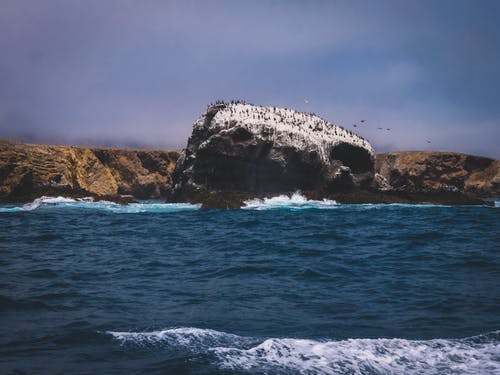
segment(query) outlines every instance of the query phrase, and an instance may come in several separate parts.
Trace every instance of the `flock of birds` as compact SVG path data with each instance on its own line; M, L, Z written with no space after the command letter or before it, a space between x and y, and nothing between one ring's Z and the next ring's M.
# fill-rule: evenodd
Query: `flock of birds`
M359 124L357 123L353 124L353 127L356 128L359 126L364 125L366 125L366 121L363 119L362 118L359 122ZM304 103L307 104L309 104L309 100L308 99L304 99ZM384 128L382 127L377 127L377 130L384 130ZM426 139L426 142L429 144L432 142L428 139ZM391 131L391 128L385 128L386 131Z
M234 100L230 102L227 103L222 100L218 100L214 103L210 103L207 107L214 106L212 105L238 104L250 104L243 100ZM354 123L352 127L357 128L361 126L366 127L367 123L365 119L361 119L358 123ZM304 99L304 104L309 104L309 100L308 99ZM384 130L384 128L382 127L377 127L378 131ZM426 141L429 145L432 141L426 138ZM391 131L391 128L385 128L385 132L386 131ZM341 125L340 128L344 129ZM311 113L312 116L315 113Z
M366 120L362 119L357 123L353 124L353 127L356 128L359 126L364 125L366 125ZM382 127L377 127L377 130L384 130L384 128ZM427 139L426 138L426 141L429 145L431 142L431 140ZM391 128L385 128L386 131L391 131Z

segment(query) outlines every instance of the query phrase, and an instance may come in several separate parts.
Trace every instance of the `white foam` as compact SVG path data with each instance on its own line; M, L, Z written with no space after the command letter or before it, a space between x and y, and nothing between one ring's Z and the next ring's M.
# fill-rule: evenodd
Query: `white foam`
M448 340L440 339L424 341L416 341L400 339L352 339L340 341L322 341L291 339L269 339L257 346L249 349L219 348L213 349L219 359L221 367L236 370L253 370L289 373L342 374L452 374L491 374L500 372L500 347L497 342L474 345L463 340Z
M331 209L338 206L336 201L324 199L320 201L318 200L309 200L299 192L295 192L292 196L282 195L269 198L259 199L253 199L245 201L242 209L258 210L281 209L299 210L308 209Z
M172 347L181 347L191 352L212 356L215 365L223 369L263 373L336 374L495 374L500 372L500 358L499 331L463 339L408 340L402 339L353 339L333 341L324 341L284 338L271 338L263 341L255 338L244 337L208 329L201 329L188 327L149 332L107 332L123 345L130 344L142 346L151 344Z
M44 196L34 200L33 202L21 206L11 207L0 207L0 212L13 212L32 211L44 207L51 207L73 209L81 209L102 210L115 213L139 213L148 212L152 213L175 212L189 210L198 210L202 206L198 204L178 203L152 203L148 202L142 203L133 203L122 205L113 202L105 201L95 201L90 197L76 199L61 197L52 197Z
M175 347L183 347L192 351L201 351L222 345L243 345L249 339L235 335L208 329L203 329L188 327L182 327L148 332L123 332L107 331L106 333L112 335L114 339L123 345L131 344L140 346L155 345L165 345Z
M59 205L78 202L74 199L62 197L61 196L57 197L42 196L42 197L35 199L33 202L23 205L21 209L23 211L30 211L35 209L43 205Z

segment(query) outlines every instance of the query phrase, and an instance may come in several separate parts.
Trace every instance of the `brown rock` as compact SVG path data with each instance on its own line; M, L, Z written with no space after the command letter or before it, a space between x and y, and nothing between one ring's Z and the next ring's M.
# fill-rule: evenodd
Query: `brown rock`
M479 197L500 197L500 161L496 159L451 152L417 151L404 151L383 153L376 155L375 172L381 175L394 190L410 192L424 192L443 191L460 192Z
M39 145L23 144L0 141L0 201L29 201L42 195L61 195L77 197L88 196L124 201L131 200L123 197L129 195L139 199L160 198L164 197L171 186L171 174L178 156L178 151L142 150Z

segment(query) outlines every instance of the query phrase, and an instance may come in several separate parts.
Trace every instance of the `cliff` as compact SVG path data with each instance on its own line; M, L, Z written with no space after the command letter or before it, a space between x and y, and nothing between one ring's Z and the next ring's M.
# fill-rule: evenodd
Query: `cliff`
M380 181L380 186L385 189L410 192L425 192L442 191L461 192L478 197L500 197L500 161L495 159L451 152L415 151L403 151L378 154L375 161L376 180Z
M92 196L96 198L125 202L135 199L167 198L171 200L202 203L205 208L239 208L245 200L301 190L306 197L313 199L334 199L341 203L400 203L485 204L479 198L500 196L500 160L451 152L392 152L374 155L373 150L365 140L312 115L269 107L257 107L246 114L246 105L237 105L240 109L217 115L222 108L210 107L206 114L196 121L186 149L181 154L177 151L143 150L21 144L0 141L0 202L27 202L43 195L77 197ZM280 117L271 118L272 113L280 114L290 123L273 127ZM312 130L320 123L324 129Z
M173 174L174 186L171 198L178 201L205 202L216 196L225 197L226 204L230 195L243 197L288 192L299 190L330 192L371 185L373 179L374 157L374 150L367 141L350 131L326 121L315 115L283 108L256 106L238 102L217 104L208 107L206 113L196 120L186 148L181 154Z
M141 150L40 145L22 144L0 141L0 201L29 201L42 195L62 195L75 197L90 196L120 201L135 198L143 199L164 197L171 186L171 173L178 157L178 151Z

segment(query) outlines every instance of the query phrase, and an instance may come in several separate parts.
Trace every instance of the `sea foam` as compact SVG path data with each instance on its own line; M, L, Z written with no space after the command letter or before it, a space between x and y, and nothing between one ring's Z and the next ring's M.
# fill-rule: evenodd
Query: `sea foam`
M383 339L314 340L306 339L278 338L261 339L244 337L208 329L201 329L188 327L149 332L108 332L122 345L128 344L144 346L149 344L182 347L192 352L211 356L215 365L222 369L263 373L338 374L492 374L500 372L500 331L462 339L437 339L427 340Z
M107 331L106 333L110 335L122 345L155 346L182 347L190 351L202 352L214 347L223 346L241 346L250 341L251 339L210 329L204 329L189 327L181 327L148 332L123 332Z
M258 199L253 199L245 201L242 209L257 210L284 209L296 210L311 209L329 209L336 208L338 205L336 201L324 199L320 201L318 200L309 200L299 192L295 192L292 196L282 195L270 198Z
M199 210L200 204L176 203L167 203L151 202L133 203L122 205L113 202L105 201L94 201L92 197L74 199L63 197L53 197L43 196L30 203L19 206L14 206L0 207L0 212L14 212L33 211L42 208L57 208L80 209L100 210L115 213L142 213L147 212L151 213L174 212L190 210Z

